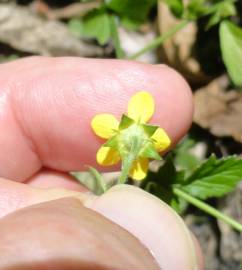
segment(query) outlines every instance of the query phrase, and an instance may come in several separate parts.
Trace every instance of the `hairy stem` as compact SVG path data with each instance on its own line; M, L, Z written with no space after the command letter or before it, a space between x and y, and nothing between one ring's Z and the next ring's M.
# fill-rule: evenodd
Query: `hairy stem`
M189 22L188 20L183 20L178 24L176 25L168 31L162 35L156 38L146 46L145 47L129 57L127 59L134 60L145 53L157 47L163 43L168 39L178 32L180 30L184 28Z
M206 203L203 202L198 199L197 199L186 193L180 189L176 188L173 188L173 192L178 196L182 198L191 204L206 212L214 217L223 221L234 228L235 229L241 232L242 232L242 225L232 218L222 213L216 209L212 207Z
M129 173L131 169L134 159L131 157L130 157L126 158L126 159L122 161L122 169L121 174L119 180L119 184L123 184L127 181Z
M140 141L135 135L131 140L131 145L129 151L122 159L122 168L121 175L119 179L119 184L124 184L127 180L129 174L134 162L137 158L138 154L139 153L142 141Z
M111 33L112 39L114 45L116 56L118 59L122 59L125 58L125 55L123 50L122 49L119 36L118 28L117 23L114 16L110 16Z

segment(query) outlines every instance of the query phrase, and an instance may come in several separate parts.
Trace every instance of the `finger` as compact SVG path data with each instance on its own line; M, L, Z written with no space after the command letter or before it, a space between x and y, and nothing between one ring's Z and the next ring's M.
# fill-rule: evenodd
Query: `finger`
M190 125L192 114L192 97L188 86L181 76L171 69L165 66L156 66L135 62L112 60L96 60L72 58L40 58L36 57L1 65L0 70L1 107L0 128L3 131L0 136L0 173L2 177L20 181L28 178L35 174L42 166L61 171L82 170L86 165L97 166L95 159L96 152L102 142L93 133L90 127L90 122L93 116L99 113L111 113L120 118L121 114L127 111L128 100L136 91L145 90L151 92L155 99L156 105L156 110L151 123L158 124L166 130L174 143L182 137Z
M82 185L69 174L65 173L61 173L56 171L45 169L43 169L35 175L29 179L24 183L31 185L32 187L43 188L61 188L70 190L74 191L85 192L89 192L89 190Z
M77 199L84 205L90 207L126 229L139 239L145 246L149 248L163 270L170 269L188 270L191 269L203 269L203 262L200 249L198 244L191 240L190 234L179 217L166 205L156 198L143 191L131 186L119 186L112 189L109 192L98 198L89 194L83 194L79 192L68 191L61 189L37 189L24 184L5 180L0 180L0 217L4 216L18 209L41 202L51 201L60 198L73 197ZM22 226L25 226L25 219L22 219ZM174 258L174 250L176 250L175 259Z
M90 201L89 207L97 211L121 226L138 238L143 244L149 248L159 264L161 269L166 270L175 269L184 270L203 269L201 257L198 245L195 246L190 233L180 217L173 210L160 200L136 187L124 185L120 185L110 189L107 193L93 201Z
M36 188L29 185L24 184L1 178L0 179L0 218L21 208L25 207L39 203L57 199L69 197L73 197L77 199L83 203L91 199L92 199L93 195L85 192L77 192L69 190L62 188L47 188L49 189L41 188Z
M0 220L0 229L1 233L0 250L1 257L0 264L0 269L22 270L39 269L44 270L51 269L66 270L89 269L111 269L158 270L159 268L151 254L138 240L125 230L93 211L84 207L78 200L68 198L40 204L20 210Z

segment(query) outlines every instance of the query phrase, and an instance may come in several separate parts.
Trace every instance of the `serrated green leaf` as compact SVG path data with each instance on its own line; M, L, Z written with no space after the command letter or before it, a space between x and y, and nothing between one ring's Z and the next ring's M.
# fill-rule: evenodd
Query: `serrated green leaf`
M163 0L169 7L172 12L177 18L181 18L183 14L184 9L183 2L182 0Z
M160 166L159 170L156 172L152 172L150 171L146 179L145 184L150 182L154 182L159 185L167 189L169 189L173 186L172 185L183 180L184 178L184 173L182 172L178 172L175 167L172 155L168 155L168 156L162 166Z
M196 142L193 139L187 138L177 145L177 147L173 150L174 156L174 163L177 169L185 171L186 175L190 175L195 168L201 163L201 160L200 160L193 154L191 150L195 145Z
M223 60L225 64L229 74L234 84L241 87L242 85L242 67L241 69L242 63L242 29L233 23L229 21L223 21L220 25L220 43L222 52Z
M154 195L162 200L168 204L176 211L179 213L181 213L183 209L183 201L178 198L173 192L171 188L167 189L167 188L157 184L158 183L152 182L150 182L146 185L145 190L148 192Z
M157 0L105 0L106 6L113 11L115 11L120 17L124 16L132 19L138 21L143 21L146 19L149 12L151 8L155 5L156 1Z
M178 179L182 177L183 180L184 174L181 172L177 172L173 162L173 159L171 155L169 155L165 162L160 168L157 172L149 172L148 175L143 183L141 187L145 189L147 191L156 196L170 205L173 209L179 213L180 213L186 209L187 203L182 199L178 198L176 194L174 194L173 190L173 186L177 180Z
M161 183L163 185L169 186L174 183L174 182L176 178L176 173L177 173L172 156L170 156L172 155L168 156L164 164L159 169L156 176L157 182Z
M104 8L98 8L100 9L95 9L91 11L80 20L74 19L70 21L69 26L73 33L82 37L96 38L100 45L103 45L107 43L111 36L111 32L110 19L108 14Z
M201 199L206 199L210 197L219 197L231 192L242 178L242 160L234 156L222 159L218 159L213 155L197 168L189 178L184 181L183 185L183 190L187 192L191 195Z

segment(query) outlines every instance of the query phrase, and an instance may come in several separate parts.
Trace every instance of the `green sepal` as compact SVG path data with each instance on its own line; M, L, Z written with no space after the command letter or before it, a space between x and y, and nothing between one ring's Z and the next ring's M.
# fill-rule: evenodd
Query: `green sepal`
M105 147L110 147L116 149L118 148L118 142L117 135L114 136L107 141L107 142L102 145Z
M119 127L120 130L128 128L130 126L135 123L135 121L127 116L128 115L123 114L120 122Z
M150 137L152 136L159 127L157 126L152 125L142 124L142 127L147 135Z
M109 187L106 183L104 178L103 177L96 169L92 167L88 167L89 171L81 172L71 172L70 174L79 182L89 190L96 195L100 195L106 192Z
M161 157L155 148L152 143L148 143L146 147L144 149L140 155L141 157L153 159L157 160L161 160L162 159Z

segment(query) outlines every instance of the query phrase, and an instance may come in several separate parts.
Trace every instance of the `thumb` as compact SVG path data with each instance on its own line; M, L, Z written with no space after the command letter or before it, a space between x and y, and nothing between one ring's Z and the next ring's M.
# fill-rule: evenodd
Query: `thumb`
M154 196L134 186L120 185L112 188L102 196L91 202L89 206L121 226L135 236L147 247L148 247L160 266L164 270L186 270L203 269L200 249L196 243L194 243L192 236L182 220L176 213L176 212L163 202Z

